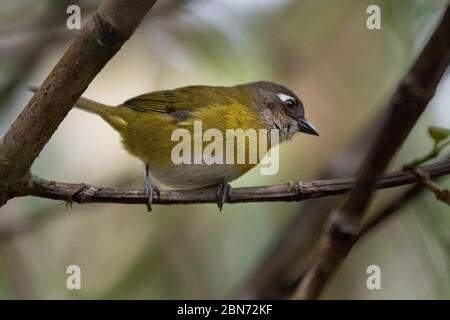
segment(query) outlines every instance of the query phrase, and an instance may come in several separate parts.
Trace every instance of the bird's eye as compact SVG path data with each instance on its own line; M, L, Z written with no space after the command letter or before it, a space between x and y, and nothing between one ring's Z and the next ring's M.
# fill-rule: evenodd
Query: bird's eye
M284 107L287 109L293 109L296 105L296 99L293 97L282 93L281 92L278 96L282 102Z
M294 100L293 99L289 99L285 101L283 102L285 103L283 103L286 108L291 109L295 107L295 105L296 105Z

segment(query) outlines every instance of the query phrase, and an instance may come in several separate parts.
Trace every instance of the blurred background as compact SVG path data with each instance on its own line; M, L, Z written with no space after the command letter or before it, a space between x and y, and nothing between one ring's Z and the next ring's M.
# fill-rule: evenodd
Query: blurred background
M300 96L306 106L306 115L320 130L320 138L300 134L280 148L280 172L274 176L260 176L257 168L233 183L233 187L263 185L317 179L330 162L360 138L364 130L378 120L397 85L423 46L439 19L448 0L216 0L158 1L133 36L92 82L84 95L100 102L116 105L131 97L146 92L194 84L229 85L258 80L272 80L288 86ZM89 204L68 206L63 202L29 197L14 199L0 209L0 299L28 298L33 299L170 299L226 298L239 290L282 236L307 203L270 203L225 205L220 214L215 205L154 206L153 212L147 215L145 205ZM450 209L425 192L406 205L400 212L362 239L354 248L323 296L332 299L427 299L450 298ZM31 97L24 85L40 85L78 31L66 29L66 7L71 4L80 5L83 24L98 6L99 1L8 0L0 2L0 135L4 134ZM119 135L98 117L73 109L62 123L33 166L34 173L47 179L124 187L141 187L143 165L121 148ZM428 151L432 143L425 130L430 125L450 127L450 79L447 75L443 80L435 97L391 165L392 171ZM382 30L368 30L366 9L371 3L381 6ZM67 290L66 285L66 267L74 264L81 267L81 290ZM381 268L381 290L368 290L366 268L373 263ZM378 192L369 214L400 192L402 187ZM359 163L348 157L342 165L354 170ZM450 178L439 180L445 187L450 187ZM336 207L344 197L331 197ZM298 256L304 266L308 258ZM304 225L308 227L308 216L304 216ZM318 232L317 227L303 232Z

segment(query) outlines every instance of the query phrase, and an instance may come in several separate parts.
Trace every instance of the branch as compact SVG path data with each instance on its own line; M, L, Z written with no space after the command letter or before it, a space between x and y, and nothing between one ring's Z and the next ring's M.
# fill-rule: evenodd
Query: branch
M36 93L2 139L0 143L0 207L10 198L23 194L23 189L27 190L31 183L30 171L32 164L71 108L93 79L133 33L147 12L157 0L137 0L133 1L121 0L105 0L77 36Z
M91 203L95 202L106 203L143 204L148 201L144 190L138 189L127 189L111 187L103 187L83 184L50 181L33 176L32 183L23 195L30 195L45 198L80 203ZM355 182L354 178L319 180L308 182L300 182L301 187L298 192L294 190L287 184L258 187L234 188L228 203L258 202L297 201L346 193L351 189ZM166 204L216 203L216 188L205 188L194 190L161 190L159 196L154 199L154 204ZM390 188L418 182L418 178L414 173L407 171L398 171L385 174L375 188ZM450 173L450 159L419 167L433 178Z
M408 202L422 193L424 189L421 184L415 184L398 196L392 200L386 205L376 213L373 216L362 228L356 238L355 242L357 241L374 229L387 219L404 207Z
M400 85L388 108L388 115L379 133L375 138L359 172L359 177L342 207L332 214L320 239L312 261L294 296L299 299L309 299L318 298L323 288L350 250L359 231L361 221L382 174L433 96L437 86L450 61L450 9L447 5L446 11L440 23L415 63Z
M427 188L430 192L434 193L437 199L441 201L450 205L450 194L449 190L446 189L435 182L431 180L430 176L429 175L418 168L412 168L411 171L417 175L420 179L420 183Z

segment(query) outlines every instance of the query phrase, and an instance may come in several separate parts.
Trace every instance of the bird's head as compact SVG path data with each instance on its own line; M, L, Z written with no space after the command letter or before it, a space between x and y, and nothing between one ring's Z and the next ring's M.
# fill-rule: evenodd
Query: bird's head
M281 141L289 139L296 133L300 132L317 136L319 135L315 127L305 117L304 107L301 101L292 91L285 87L269 81L260 81L242 85L253 93L254 109L269 129L279 129Z

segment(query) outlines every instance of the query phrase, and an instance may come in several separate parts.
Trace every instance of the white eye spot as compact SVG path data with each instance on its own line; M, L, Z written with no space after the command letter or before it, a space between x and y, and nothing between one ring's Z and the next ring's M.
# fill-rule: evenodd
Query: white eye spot
M291 100L295 101L295 98L292 97L288 95L280 93L279 95L278 93L278 96L283 103L289 100Z

